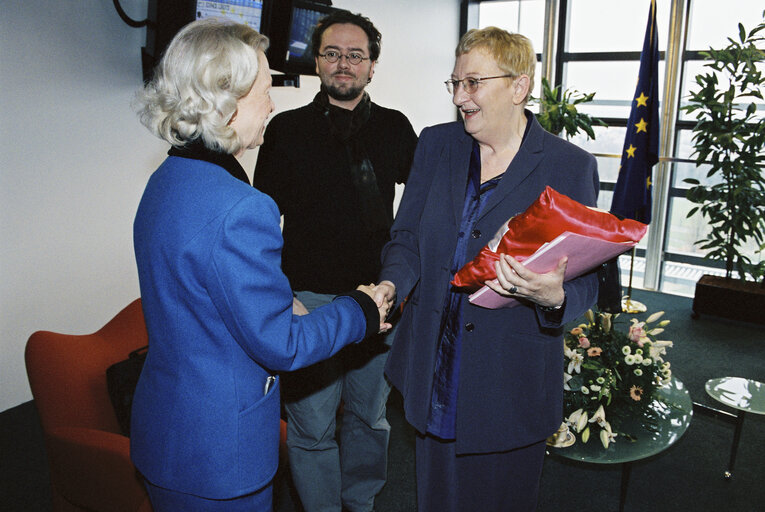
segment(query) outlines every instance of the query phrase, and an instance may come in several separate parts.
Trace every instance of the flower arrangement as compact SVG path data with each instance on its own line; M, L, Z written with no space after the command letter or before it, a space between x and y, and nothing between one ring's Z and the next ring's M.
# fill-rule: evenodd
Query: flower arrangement
M565 423L580 436L582 442L586 443L592 433L596 431L604 448L615 442L618 434L631 439L631 433L619 432L619 425L626 414L642 413L649 417L649 406L654 398L656 388L668 384L671 378L670 362L663 360L667 348L672 347L672 341L657 340L656 336L662 333L669 320L662 320L652 327L663 315L663 311L652 314L644 322L632 318L627 331L618 331L613 323L619 315L589 311L584 315L588 323L578 325L564 335L564 411Z

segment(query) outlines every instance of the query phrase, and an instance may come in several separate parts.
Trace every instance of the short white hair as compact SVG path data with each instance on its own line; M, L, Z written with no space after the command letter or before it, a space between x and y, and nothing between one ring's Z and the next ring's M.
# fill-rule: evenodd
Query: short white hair
M135 104L140 120L151 132L175 146L182 146L199 138L209 149L235 154L241 150L242 142L229 124L237 110L237 101L248 93L256 80L259 69L258 52L265 52L269 43L268 38L249 27L220 18L208 18L187 24L172 40L155 71L154 77L136 96Z

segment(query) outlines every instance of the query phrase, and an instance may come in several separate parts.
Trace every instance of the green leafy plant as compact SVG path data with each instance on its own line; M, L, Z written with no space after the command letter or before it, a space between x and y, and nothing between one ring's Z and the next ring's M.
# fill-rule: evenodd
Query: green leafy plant
M765 19L748 33L742 24L738 25L738 41L728 37L729 44L725 48L703 52L708 70L694 78L699 89L691 93L688 104L681 109L696 114L692 140L697 167L706 163L710 168L706 178L718 177L715 184L703 184L697 179L688 178L683 181L692 185L687 194L688 200L697 205L688 212L688 217L700 212L709 222L711 229L706 237L696 242L702 249L707 249L706 258L725 262L726 278L731 279L735 268L742 281L749 276L757 282L765 276L765 261L755 262L746 254L744 247L750 240L755 240L761 253L765 247L765 179L762 172L765 159L765 117L757 115L757 106L753 99L763 99L764 85L761 71L765 58L763 48L765 23Z
M542 78L542 93L540 98L533 99L541 105L541 110L537 118L542 127L556 135L561 135L564 131L567 138L574 136L581 130L587 134L588 138L595 139L595 135L591 125L595 124L606 126L600 119L592 117L578 110L577 105L593 101L595 93L585 94L575 90L569 89L562 91L560 85L552 89L547 78Z

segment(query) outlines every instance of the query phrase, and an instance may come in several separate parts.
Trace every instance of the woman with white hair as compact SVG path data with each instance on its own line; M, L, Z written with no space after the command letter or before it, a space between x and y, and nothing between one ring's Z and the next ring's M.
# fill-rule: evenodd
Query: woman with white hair
M271 81L265 52L269 39L248 27L214 18L190 23L173 39L157 69L155 78L138 95L139 115L144 125L172 145L167 160L150 176L134 222L134 243L144 312L149 336L149 351L134 397L131 430L131 457L144 478L154 511L264 511L272 509L272 480L278 464L280 407L278 371L291 371L317 362L389 325L380 323L387 308L377 309L367 285L338 297L335 301L304 316L293 315L293 294L280 266L282 242L278 209L270 198L252 187L236 157L262 143L264 124L274 108L269 95ZM305 312L297 302L294 310Z

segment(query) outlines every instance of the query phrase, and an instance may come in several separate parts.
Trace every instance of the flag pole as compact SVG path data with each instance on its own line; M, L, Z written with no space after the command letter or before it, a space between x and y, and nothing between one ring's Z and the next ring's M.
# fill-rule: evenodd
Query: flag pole
M633 272L634 268L634 262L636 251L636 246L633 246L631 253L630 270L627 294L622 297L621 308L622 306L622 312L632 314L641 313L647 311L647 307L642 303L631 299L632 291Z
M651 223L652 195L652 168L659 160L658 68L659 55L656 22L656 0L651 0L643 47L641 53L637 84L628 120L618 177L614 189L610 211L615 214L647 224ZM622 297L621 306L622 312L637 313L646 311L646 306L631 299L636 250L634 246L631 255L628 294Z

